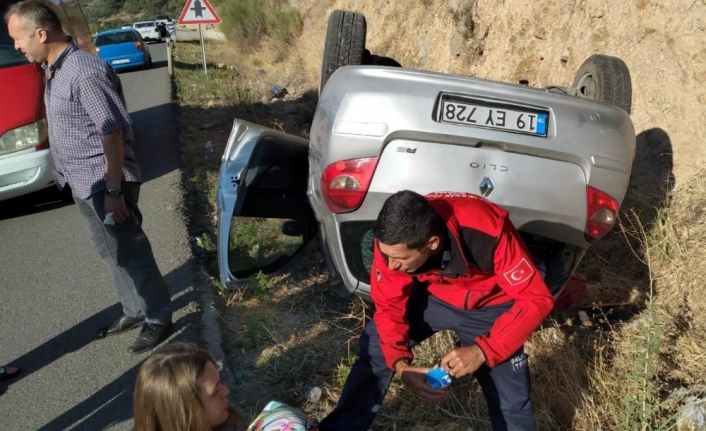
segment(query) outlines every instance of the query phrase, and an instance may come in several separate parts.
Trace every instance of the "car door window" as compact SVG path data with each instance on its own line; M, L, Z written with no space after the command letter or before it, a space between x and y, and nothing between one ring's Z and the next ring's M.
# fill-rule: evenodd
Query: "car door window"
M283 268L298 255L317 237L318 226L307 196L308 166L308 141L248 123L242 122L243 126L236 123L232 136L239 136L234 146L226 150L219 180L219 233L218 242L219 264L222 282L226 285L246 279L259 273L271 274Z
M116 33L100 35L96 38L95 42L96 46L100 47L107 45L123 43L128 42L133 42L137 39L135 37L132 33L127 32L123 33Z
M275 270L288 260L309 240L313 233L307 232L304 227L312 215L306 194L306 183L308 176L308 165L305 152L285 141L267 137L259 143L252 156L251 167L241 184L245 189L241 207L237 208L232 222L229 238L229 262L231 271L235 274L245 275L261 271L267 273Z
M305 244L303 235L297 232L283 233L294 222L288 219L272 218L235 217L231 224L231 232L229 236L229 262L231 271L235 274L248 275L256 270L267 273L279 266L280 261L287 260L300 248Z

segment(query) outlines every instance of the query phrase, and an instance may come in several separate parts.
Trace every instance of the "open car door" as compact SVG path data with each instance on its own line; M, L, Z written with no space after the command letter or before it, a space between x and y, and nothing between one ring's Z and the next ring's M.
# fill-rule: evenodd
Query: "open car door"
M302 253L317 235L318 230L316 220L307 196L308 164L308 140L236 119L234 123L222 161L219 177L218 192L218 259L221 282L225 288L229 288L261 272L266 275L276 273Z

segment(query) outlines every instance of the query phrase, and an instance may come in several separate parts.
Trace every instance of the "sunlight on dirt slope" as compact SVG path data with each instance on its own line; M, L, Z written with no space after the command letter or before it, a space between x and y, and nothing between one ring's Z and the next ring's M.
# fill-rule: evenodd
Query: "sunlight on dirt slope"
M450 72L510 82L526 79L534 86L571 83L576 71L585 58L594 53L618 56L626 62L632 74L633 90L633 119L638 133L658 127L668 134L674 156L674 171L677 181L691 174L706 162L704 139L706 125L706 0L547 0L528 2L521 0L428 0L420 2L361 0L298 1L291 2L301 8L305 19L304 32L295 49L303 60L309 83L313 86L318 76L327 15L333 9L357 10L365 14L368 22L368 47L373 53L395 58L404 66L443 72Z

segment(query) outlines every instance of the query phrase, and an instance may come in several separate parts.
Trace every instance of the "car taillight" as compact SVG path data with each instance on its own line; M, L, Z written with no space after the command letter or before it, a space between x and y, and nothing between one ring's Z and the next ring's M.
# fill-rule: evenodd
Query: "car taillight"
M134 43L136 44L135 45L138 50L143 50L142 42L138 41Z
M607 194L588 185L587 190L587 219L585 231L586 240L590 242L596 241L608 233L615 223L618 216L619 205L617 201Z
M331 212L335 214L347 213L355 210L361 205L366 194L375 170L378 161L378 157L372 158L351 159L339 161L328 166L323 172L321 180L321 187L325 203Z

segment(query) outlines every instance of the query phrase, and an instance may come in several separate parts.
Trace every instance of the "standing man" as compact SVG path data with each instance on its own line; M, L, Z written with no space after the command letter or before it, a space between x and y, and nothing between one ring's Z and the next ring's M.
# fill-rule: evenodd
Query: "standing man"
M173 43L176 42L176 25L174 20L173 19L168 21L166 25L170 38Z
M50 7L40 2L22 1L9 7L5 19L16 49L20 50L30 62L42 63L46 74L45 102L52 154L56 167L56 181L60 188L70 185L78 209L87 221L91 244L108 265L123 307L123 315L108 327L101 330L99 336L115 335L142 325L142 330L129 352L138 353L154 348L167 337L171 326L171 302L167 286L155 262L150 244L141 227L142 215L137 205L140 191L141 174L131 146L133 139L130 117L126 107L120 80L108 64L85 51L79 50L75 44L65 36L60 20Z
M374 230L374 257L371 273L371 295L376 308L373 320L367 324L361 337L359 358L353 366L336 408L319 426L320 431L364 431L369 429L382 403L395 372L418 397L430 402L441 402L448 394L448 389L434 390L427 384L426 374L431 368L412 366L412 347L439 331L454 330L463 345L447 352L439 365L455 379L472 373L481 386L487 401L493 430L531 431L535 429L535 418L530 396L530 374L523 344L549 313L553 305L553 299L506 212L483 198L466 193L435 193L425 197L410 191L401 191L388 198L378 216Z

